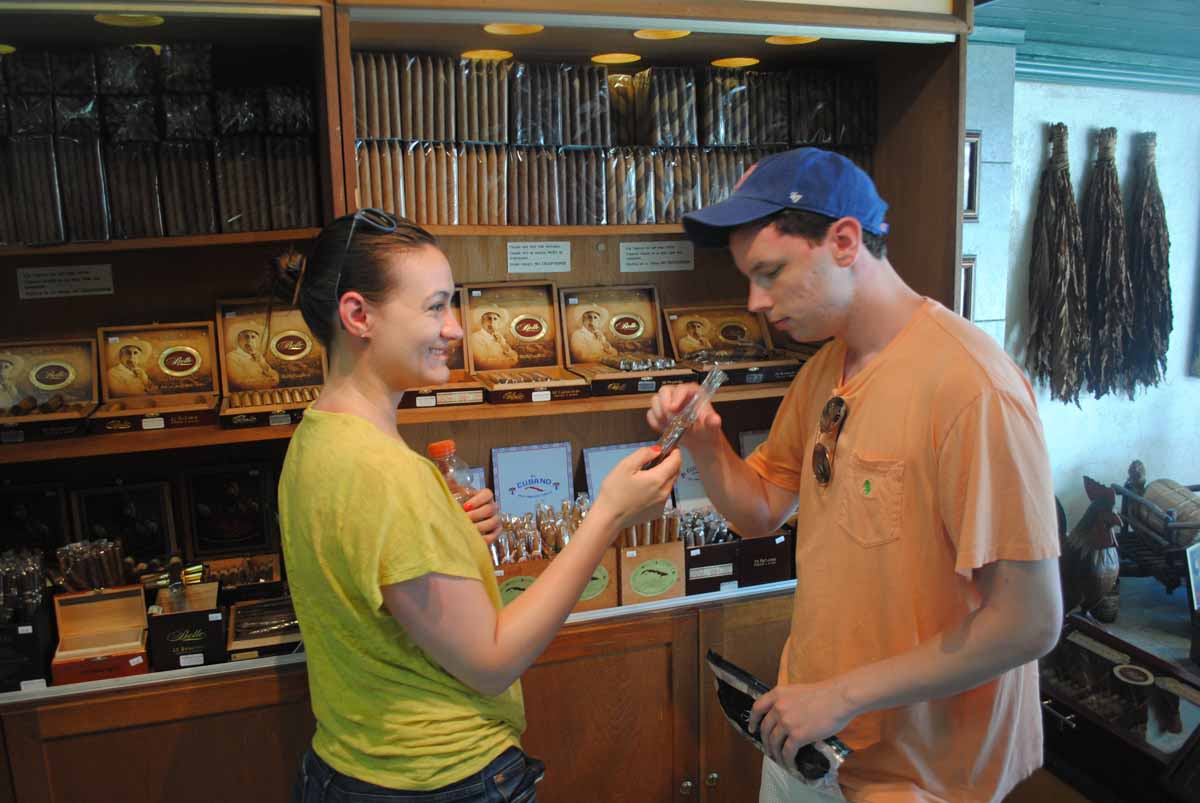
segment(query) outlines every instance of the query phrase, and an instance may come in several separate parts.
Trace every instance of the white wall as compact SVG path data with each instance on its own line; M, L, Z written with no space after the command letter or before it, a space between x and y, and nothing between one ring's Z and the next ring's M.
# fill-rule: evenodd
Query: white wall
M1117 166L1128 210L1134 180L1134 134L1151 130L1158 134L1157 166L1171 239L1170 260L1174 325L1169 348L1166 381L1138 395L1135 401L1109 395L1099 401L1081 394L1080 407L1050 400L1048 388L1036 388L1054 472L1055 489L1073 523L1087 507L1081 477L1084 473L1103 483L1124 482L1129 462L1137 457L1145 462L1149 478L1169 477L1185 483L1200 483L1200 378L1190 375L1200 312L1200 134L1200 96L1121 89L1017 81L1015 86L1012 140L1011 243L1007 292L1005 346L1020 362L1027 336L1027 295L1032 223L1041 171L1048 154L1046 125L1064 121L1070 130L1069 159L1078 204L1094 151L1092 141L1097 130L1112 125L1118 129Z

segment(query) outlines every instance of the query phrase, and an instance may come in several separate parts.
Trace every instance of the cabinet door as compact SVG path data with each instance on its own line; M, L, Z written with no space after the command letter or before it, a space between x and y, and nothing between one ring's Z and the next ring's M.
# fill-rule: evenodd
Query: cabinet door
M697 799L696 750L697 645L695 612L688 611L629 621L572 627L560 634L522 679L528 726L522 741L527 753L546 761L546 776L537 793L542 803L571 803L582 800L638 803ZM690 781L689 794L681 798L681 785Z
M699 701L700 721L700 786L704 803L743 803L757 799L760 782L762 754L738 733L725 718L716 697L713 678L704 661L705 654L711 649L773 686L777 676L779 659L790 628L792 595L788 592L782 595L706 609L699 611L701 676Z

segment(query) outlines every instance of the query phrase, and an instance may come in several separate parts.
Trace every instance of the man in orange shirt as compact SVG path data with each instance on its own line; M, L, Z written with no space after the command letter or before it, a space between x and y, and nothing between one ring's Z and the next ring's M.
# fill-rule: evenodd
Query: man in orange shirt
M808 148L770 156L748 171L729 200L685 216L686 232L700 246L728 246L739 271L751 280L748 306L801 342L833 338L801 370L781 404L767 440L743 462L732 449L711 406L705 406L685 439L712 502L745 538L770 534L798 509L797 578L791 631L781 659L778 685L755 704L750 725L759 728L767 753L760 802L828 799L783 772L802 745L837 733L854 751L838 774L842 793L852 801L998 801L1041 763L1042 739L1036 660L1057 642L1062 613L1057 569L1058 541L1049 461L1031 387L1017 367L984 332L906 285L886 258L886 206L868 176L840 155ZM696 390L693 386L664 386L647 417L660 431Z

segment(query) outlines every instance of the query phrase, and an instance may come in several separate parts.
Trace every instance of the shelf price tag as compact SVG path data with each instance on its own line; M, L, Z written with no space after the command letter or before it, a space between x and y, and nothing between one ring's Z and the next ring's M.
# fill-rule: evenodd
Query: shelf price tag
M111 264L102 265L82 265L23 268L17 269L17 277L19 296L21 300L101 295L110 295L114 294Z
M508 273L548 273L571 272L571 243L567 241L521 241L507 243L507 253Z
M620 269L621 273L642 272L694 271L694 250L691 242L684 240L671 240L667 241L635 242L620 242Z

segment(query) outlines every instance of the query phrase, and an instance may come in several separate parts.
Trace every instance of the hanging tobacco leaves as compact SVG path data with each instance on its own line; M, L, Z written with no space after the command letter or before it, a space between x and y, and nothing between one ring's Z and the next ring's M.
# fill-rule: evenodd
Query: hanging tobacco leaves
M1078 395L1086 380L1090 361L1087 292L1081 227L1070 178L1067 147L1068 130L1065 124L1055 123L1050 129L1051 157L1042 176L1034 225L1033 246L1029 269L1030 335L1026 353L1027 366L1034 380L1049 383L1053 399L1078 403Z
M1082 211L1084 252L1087 276L1087 294L1091 341L1091 356L1088 388L1098 400L1109 393L1127 391L1132 398L1132 383L1128 374L1128 355L1132 340L1134 306L1129 274L1126 266L1127 250L1125 219L1115 159L1117 131L1111 127L1100 130L1098 138L1098 153L1085 192Z
M1128 372L1132 387L1140 384L1146 387L1156 386L1165 375L1169 336L1173 327L1169 265L1170 243L1163 202L1156 173L1156 133L1141 134L1138 150L1138 165L1129 232L1129 269L1133 293L1134 309L1131 347L1128 362Z

